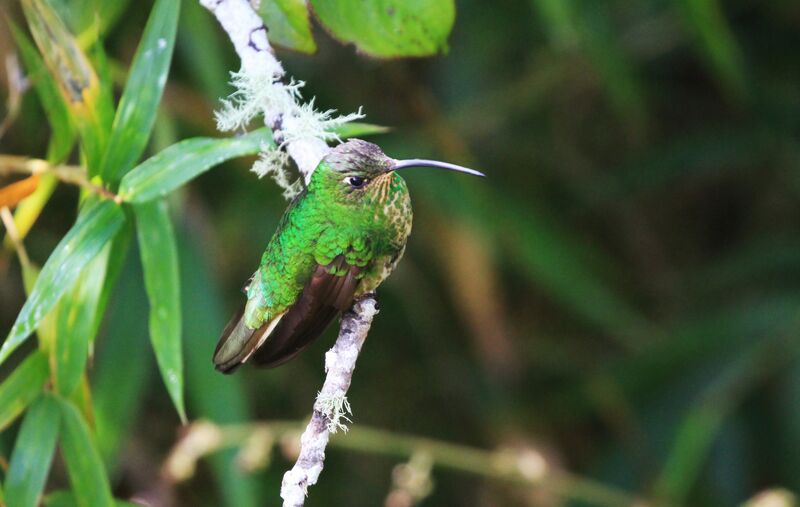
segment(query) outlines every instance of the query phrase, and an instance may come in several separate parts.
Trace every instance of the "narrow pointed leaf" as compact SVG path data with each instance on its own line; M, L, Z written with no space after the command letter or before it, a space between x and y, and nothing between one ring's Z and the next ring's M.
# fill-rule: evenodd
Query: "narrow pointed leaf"
M48 156L52 162L60 162L65 159L71 150L75 140L75 132L70 120L70 114L64 99L60 92L56 83L49 74L46 66L41 56L34 45L16 24L9 22L14 39L20 55L51 127L52 137L51 137Z
M260 151L262 144L274 144L268 129L263 128L239 137L219 139L211 138L195 138L182 141L173 145L147 160L135 168L123 178L118 192L124 200L135 203L145 202L164 196L209 169L227 160L237 157L256 154Z
M390 5L383 2L364 2L360 0L310 0L314 13L324 27L335 37L344 43L353 43L360 52L379 57L425 56L447 51L447 40L455 20L455 6L453 0L408 0L401 2L394 2Z
M57 403L50 395L45 395L33 404L25 416L12 453L6 483L8 499L6 507L37 507L53 458L60 422L60 411Z
M114 505L107 474L99 455L93 438L85 421L79 411L72 403L59 399L58 403L61 411L62 423L61 451L65 462L76 503L80 507L110 507Z
M124 223L125 217L120 207L113 202L106 200L89 204L90 208L80 215L75 224L57 246L43 267L30 295L26 301L0 351L0 362L4 361L37 327L66 291L73 287L83 269L102 249Z
M268 37L271 43L290 49L306 53L315 53L316 45L311 30L308 6L306 0L272 0L259 3L257 11L268 28Z
M41 393L48 376L48 365L46 356L38 351L33 353L18 366L9 377L0 384L0 431L8 426L28 405L34 399Z
M391 131L390 127L383 126L369 123L357 122L347 122L334 129L334 133L343 139L381 134Z
M56 392L66 397L72 393L79 383L87 362L90 345L96 331L95 324L99 308L100 298L104 285L112 242L109 242L97 256L85 266L76 285L59 304L56 319L56 328L54 354L52 365Z
M186 421L183 393L183 364L181 342L181 326L180 293L177 251L174 232L166 204L162 199L161 201L137 205L135 211L138 237L146 290L150 306L149 319L149 326L151 341L164 382L182 421Z
M191 338L193 346L186 349L187 401L195 417L206 418L218 424L236 424L250 420L252 416L248 408L244 379L240 376L222 376L208 366L208 351L213 349L217 339L217 332L226 322L219 288L212 274L212 268L201 246L203 242L184 227L180 229L178 236L182 275L182 303L185 314L194 313L193 318L187 319L184 325L184 337ZM254 507L261 504L257 497L257 478L252 474L245 474L236 464L237 449L225 449L209 457L209 463L220 492L221 500L219 504L229 507ZM203 308L204 312L193 312L194 308ZM218 402L225 399L224 405Z
M91 175L99 165L107 142L108 132L98 113L98 103L108 98L101 96L101 84L89 60L56 12L46 0L23 0L22 5L30 30L48 69L69 109L73 121L81 138L81 143Z
M131 67L128 79L114 121L108 148L103 164L102 175L104 180L115 182L131 168L144 151L151 132L166 81L173 51L180 4L179 0L157 0L152 10Z

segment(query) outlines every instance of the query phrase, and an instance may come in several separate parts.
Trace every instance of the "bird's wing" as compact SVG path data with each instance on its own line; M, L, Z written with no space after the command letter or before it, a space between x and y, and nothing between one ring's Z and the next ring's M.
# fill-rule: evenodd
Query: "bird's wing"
M317 265L311 278L304 288L298 300L287 310L266 340L252 355L252 362L259 367L268 368L277 366L291 359L307 347L319 336L338 313L345 311L351 306L356 288L358 284L361 268L347 264L343 255L339 255L327 266Z
M347 264L343 255L339 255L327 266L318 265L295 303L283 313L266 322L256 330L246 326L243 318L243 309L238 312L224 329L214 355L214 363L217 369L225 373L231 373L241 364L252 358L253 364L265 368L278 366L289 360L313 342L339 312L347 310L352 302L361 269Z

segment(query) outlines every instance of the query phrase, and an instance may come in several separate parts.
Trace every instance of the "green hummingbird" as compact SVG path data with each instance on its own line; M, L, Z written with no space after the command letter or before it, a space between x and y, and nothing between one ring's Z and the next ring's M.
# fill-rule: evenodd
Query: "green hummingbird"
M355 299L372 292L390 275L403 255L412 224L412 209L407 185L396 170L417 166L435 167L483 176L480 172L452 164L422 159L396 160L389 157L375 144L353 138L330 151L315 169L308 185L289 205L267 246L258 269L244 289L248 301L224 328L213 358L215 368L229 374L247 360L260 367L275 367L291 359L313 342L337 314L350 308Z

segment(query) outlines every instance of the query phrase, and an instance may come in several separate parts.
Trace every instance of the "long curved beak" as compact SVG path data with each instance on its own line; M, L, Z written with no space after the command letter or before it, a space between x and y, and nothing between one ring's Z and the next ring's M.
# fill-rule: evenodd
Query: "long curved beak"
M409 159L405 160L397 160L391 169L392 171L411 167L431 167L454 171L460 172L481 177L485 177L485 174L473 169L468 168L454 164L438 161L422 159Z

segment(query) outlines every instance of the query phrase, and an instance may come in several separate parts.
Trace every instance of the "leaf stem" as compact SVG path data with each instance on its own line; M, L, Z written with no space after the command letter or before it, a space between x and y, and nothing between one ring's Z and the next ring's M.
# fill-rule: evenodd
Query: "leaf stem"
M102 186L94 183L89 180L83 167L71 165L53 165L45 160L13 155L0 155L0 175L17 173L34 175L48 173L54 175L59 181L81 187L102 197L113 200L117 205L122 203L121 197Z

